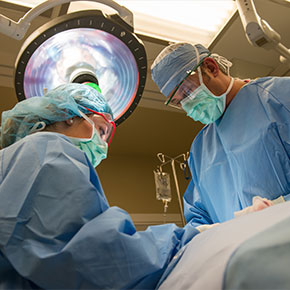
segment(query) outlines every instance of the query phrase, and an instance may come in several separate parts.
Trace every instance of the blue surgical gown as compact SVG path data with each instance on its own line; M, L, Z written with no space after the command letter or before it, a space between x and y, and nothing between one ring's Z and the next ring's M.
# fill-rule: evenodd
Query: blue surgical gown
M208 224L226 221L232 218L234 211L238 211L252 204L252 198L257 195L272 200L282 195L288 201L290 192L290 81L289 77L279 78L267 77L251 81L240 90L230 104L222 117L214 123L204 127L194 140L191 148L189 164L192 175L192 179L184 195L185 214L186 220L190 221L192 225Z
M0 289L30 289L35 288L58 289L150 289L154 288L169 262L179 249L199 232L189 224L184 228L179 228L173 224L149 227L146 231L137 232L128 213L117 207L109 207L95 170L83 152L70 143L69 139L60 133L39 132L31 135L0 151Z

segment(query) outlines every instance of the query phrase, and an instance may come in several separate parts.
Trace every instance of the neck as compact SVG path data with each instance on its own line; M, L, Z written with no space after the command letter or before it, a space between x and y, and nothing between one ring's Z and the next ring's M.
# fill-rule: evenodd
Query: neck
M233 87L232 88L228 94L227 93L226 104L226 108L229 105L236 95L241 88L247 83L240 79L234 79Z

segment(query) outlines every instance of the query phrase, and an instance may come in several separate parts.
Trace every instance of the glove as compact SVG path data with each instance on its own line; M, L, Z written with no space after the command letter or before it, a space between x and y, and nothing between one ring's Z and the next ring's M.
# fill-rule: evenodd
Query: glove
M285 200L283 196L281 194L281 196L273 200L272 201L274 205L277 204L285 202Z
M254 196L252 200L252 206L246 207L245 209L238 211L234 212L234 216L237 217L242 216L249 213L259 211L275 204L280 202L278 200L280 197L273 201L269 200L265 198L261 198L260 196ZM275 203L276 200L278 201Z
M201 232L202 232L218 225L220 224L218 223L214 223L216 224L208 224L197 226L196 229L200 231Z

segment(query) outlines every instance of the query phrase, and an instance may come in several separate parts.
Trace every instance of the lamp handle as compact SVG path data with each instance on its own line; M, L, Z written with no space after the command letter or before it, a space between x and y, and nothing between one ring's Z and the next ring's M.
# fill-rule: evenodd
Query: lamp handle
M31 9L17 22L16 22L1 14L0 15L0 32L6 35L15 39L20 40L24 37L29 27L32 20L47 10L59 5L72 2L81 1L79 0L48 0ZM87 1L98 2L104 4L114 9L118 12L120 17L128 24L133 28L133 13L128 9L111 0L89 0Z

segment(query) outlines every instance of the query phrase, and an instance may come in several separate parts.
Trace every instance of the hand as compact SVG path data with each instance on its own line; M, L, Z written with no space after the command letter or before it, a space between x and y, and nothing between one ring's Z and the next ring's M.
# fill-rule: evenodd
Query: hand
M214 223L216 224L206 224L198 226L195 228L198 230L201 232L202 232L218 225L220 224L218 223Z
M247 207L242 210L235 212L234 211L234 216L237 217L253 212L259 211L264 209L270 206L274 205L274 203L272 201L265 198L261 198L260 196L254 196L252 200L252 206Z
M272 201L265 198L262 198L258 196L255 196L253 199L252 204L253 202L252 208L253 206L253 212L261 210L273 205L275 204Z

